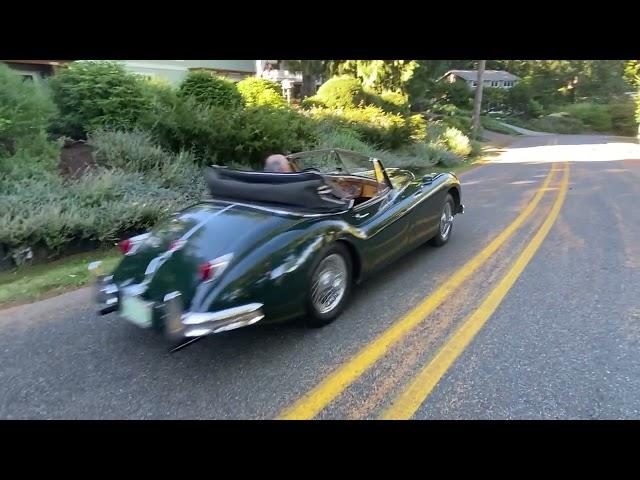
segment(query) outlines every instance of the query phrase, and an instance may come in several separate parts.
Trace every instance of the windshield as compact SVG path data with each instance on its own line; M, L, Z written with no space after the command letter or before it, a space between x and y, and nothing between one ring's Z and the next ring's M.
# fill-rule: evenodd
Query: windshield
M303 171L309 169L314 169L324 174L347 174L363 176L370 178L375 178L374 167L371 160L368 156L346 150L334 149L329 150L319 150L299 153L291 155L288 157L298 171Z

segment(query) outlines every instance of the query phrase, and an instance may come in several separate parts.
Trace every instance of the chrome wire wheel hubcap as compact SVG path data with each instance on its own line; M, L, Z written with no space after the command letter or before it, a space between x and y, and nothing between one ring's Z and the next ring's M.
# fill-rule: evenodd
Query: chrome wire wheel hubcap
M311 298L314 308L318 313L323 314L330 312L338 305L344 296L347 285L347 266L343 257L338 254L331 254L322 260L315 272L312 282Z
M453 221L453 217L451 205L448 201L444 207L441 217L440 222L440 233L442 238L445 239L447 238L450 232Z

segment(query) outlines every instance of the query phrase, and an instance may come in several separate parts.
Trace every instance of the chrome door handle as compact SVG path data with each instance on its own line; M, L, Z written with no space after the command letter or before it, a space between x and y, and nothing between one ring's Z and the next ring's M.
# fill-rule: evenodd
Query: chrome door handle
M355 217L356 219L360 219L365 218L368 216L369 216L370 213L365 213L363 214L356 214Z

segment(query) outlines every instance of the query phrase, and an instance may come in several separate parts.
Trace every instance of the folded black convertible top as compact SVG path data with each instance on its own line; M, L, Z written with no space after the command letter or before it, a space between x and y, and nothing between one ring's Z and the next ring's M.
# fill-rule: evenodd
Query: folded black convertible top
M214 199L281 208L298 212L319 213L333 213L347 209L348 203L331 195L320 195L318 189L326 185L321 174L312 172L279 173L243 171L214 166L205 169L205 178L210 194Z

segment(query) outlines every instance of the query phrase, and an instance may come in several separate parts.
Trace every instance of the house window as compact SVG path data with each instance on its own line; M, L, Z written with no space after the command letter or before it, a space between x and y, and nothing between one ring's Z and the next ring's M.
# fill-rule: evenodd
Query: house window
M473 87L477 87L477 81L473 81L472 84Z
M513 81L505 81L504 84L505 87L509 87L513 86Z
M499 83L498 81L492 81L491 84L492 87L498 87Z

